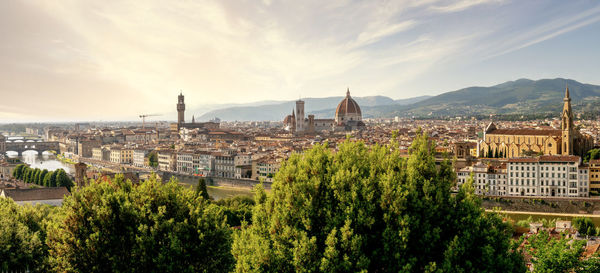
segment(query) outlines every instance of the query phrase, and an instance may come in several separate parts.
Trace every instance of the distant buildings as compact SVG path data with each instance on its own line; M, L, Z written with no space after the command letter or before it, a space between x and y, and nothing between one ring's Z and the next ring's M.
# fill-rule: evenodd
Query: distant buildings
M195 122L194 116L192 119L192 123L185 123L185 106L184 97L181 92L178 98L178 102L176 106L178 117L177 123L170 124L170 127L172 135L179 135L179 133L182 128L193 129L219 129L219 123L214 121L204 122Z
M589 135L580 133L578 129L574 126L569 89L566 88L563 109L561 116L561 129L546 128L544 129L524 129L520 128L508 129L498 129L492 121L486 128L479 147L479 154L481 157L494 158L509 158L535 154L558 155L575 155L584 156L586 152L593 148L593 138Z
M546 155L532 158L513 158L509 159L507 164L508 184L508 195L517 196L545 196L552 197L556 196L567 197L585 197L589 196L589 176L588 167L581 164L581 158L577 156L562 155L550 156Z
M286 129L297 135L308 134L314 134L323 131L350 131L364 128L365 124L362 120L362 115L361 110L358 104L355 100L351 98L350 93L348 88L345 98L337 105L335 119L315 119L314 115L308 115L305 119L304 106L304 101L300 100L296 101L296 105L295 110L292 110L292 114L285 117L283 122Z

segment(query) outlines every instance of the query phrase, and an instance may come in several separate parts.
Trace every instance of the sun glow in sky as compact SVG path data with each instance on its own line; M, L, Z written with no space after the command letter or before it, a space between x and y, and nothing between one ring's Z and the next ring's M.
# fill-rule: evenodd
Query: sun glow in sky
M383 95L396 99L435 94L475 85L486 86L520 78L570 78L586 83L599 84L600 42L600 2L596 1L436 0L356 1L333 0L281 1L272 0L162 1L86 1L78 0L18 1L0 2L0 93L0 121L95 120L136 120L140 113L174 113L177 94L183 89L189 109L199 109L212 104L243 103L264 100L289 100L304 97L343 96L348 85L354 96Z

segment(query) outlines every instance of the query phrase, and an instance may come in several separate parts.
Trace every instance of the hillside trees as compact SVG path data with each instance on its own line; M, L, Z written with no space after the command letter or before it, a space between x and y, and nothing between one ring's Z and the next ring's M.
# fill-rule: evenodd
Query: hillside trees
M50 261L55 271L94 272L102 271L107 272L228 272L232 269L233 258L230 252L231 242L231 232L225 221L222 209L199 196L194 191L180 186L174 181L163 184L154 177L134 187L130 181L124 181L121 175L109 182L94 182L87 186L76 190L63 202L64 219L50 227L48 241L50 248Z
M346 141L335 154L322 145L317 145L302 154L293 154L276 175L270 196L258 187L251 226L246 226L234 238L233 253L237 260L236 272L355 272L359 271L382 272L515 272L525 271L521 257L509 240L512 231L494 214L485 214L468 182L455 197L450 195L450 186L454 178L454 173L447 159L437 170L434 156L434 144L424 135L419 135L412 143L409 160L402 159L395 145L366 147L363 143Z

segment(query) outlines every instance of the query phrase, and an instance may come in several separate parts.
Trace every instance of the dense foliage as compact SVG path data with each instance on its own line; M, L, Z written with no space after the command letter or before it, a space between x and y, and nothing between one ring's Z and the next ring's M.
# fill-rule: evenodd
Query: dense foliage
M526 272L522 253L530 257L536 272L600 272L600 259L596 256L581 260L585 241L554 237L545 232L518 240L511 240L512 230L497 214L483 212L478 196L473 195L472 180L465 183L454 196L449 193L455 176L449 160L436 164L434 145L425 135L418 135L410 149L408 158L403 158L394 137L390 145L368 147L361 142L345 141L335 153L326 144L318 145L302 154L293 154L276 175L270 195L258 185L254 199L242 196L214 201L209 199L205 181L200 180L196 189L179 186L176 181L164 183L154 177L136 186L120 177L104 182L91 182L89 186L74 189L61 207L18 205L9 199L0 198L0 271L63 272L391 272ZM24 177L57 179L59 172L38 173L22 166L14 172ZM595 226L586 218L575 218L572 223L584 234L592 235ZM543 226L554 226L550 221Z
M588 162L591 160L595 160L600 159L600 149L592 149L588 151L584 157L584 162Z
M230 272L233 259L230 253L231 233L221 209L198 196L191 190L183 188L173 181L165 184L153 178L136 187L129 181L123 181L123 177L117 177L109 183L93 183L89 186L76 190L63 204L64 220L51 226L49 231L50 261L56 271L65 272Z
M577 273L592 272L600 272L600 259L597 254L586 259L580 259L586 244L586 240L571 240L566 238L564 234L561 234L557 237L553 237L546 230L532 236L521 238L525 253L531 256L531 262L536 273L568 273L573 272Z
M586 217L576 217L572 219L573 228L574 226L582 236L594 236L598 235L596 229L596 228L593 222L590 218Z
M148 158L148 162L150 167L157 168L158 166L158 156L156 151L153 151L149 153Z
M434 145L425 135L419 135L413 142L408 160L403 159L395 145L366 147L362 142L345 142L335 154L323 145L318 145L302 154L293 154L276 175L270 196L258 189L252 223L235 236L233 252L237 260L236 272L439 272L524 272L523 260L510 241L511 229L494 214L484 213L468 182L455 197L450 195L450 187L455 175L447 159L437 169L434 157Z
M51 207L38 205L34 207L28 205L20 206L15 203L10 199L0 198L0 272L13 271L18 271L45 272L47 269L48 248L45 243L46 237L46 226L51 216L52 211Z
M248 224L252 224L252 210L255 204L254 199L248 196L239 195L233 197L219 200L214 203L223 208L224 212L227 217L227 221L228 225L232 227L236 227L241 226L244 221Z
M31 168L27 165L23 164L20 164L15 167L12 174L14 178L21 180L27 183L31 183L46 187L66 187L69 189L75 185L72 180L63 169L59 169L55 171L49 171L45 169L42 170L38 168Z

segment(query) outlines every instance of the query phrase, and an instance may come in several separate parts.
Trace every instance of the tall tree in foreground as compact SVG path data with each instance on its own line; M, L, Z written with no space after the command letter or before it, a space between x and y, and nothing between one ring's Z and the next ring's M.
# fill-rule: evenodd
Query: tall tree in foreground
M63 204L64 219L50 228L48 243L50 247L50 258L55 271L64 272L229 272L233 265L233 258L231 254L231 232L226 224L224 215L219 207L198 196L191 190L180 186L174 181L164 184L154 177L137 186L119 176L109 182L94 182L84 188L76 188L70 197L66 198Z
M276 175L270 196L258 187L251 226L244 226L242 231L236 234L232 251L237 260L236 272L469 272L525 272L523 261L509 240L511 230L494 214L485 214L469 183L454 197L450 195L450 187L455 174L447 160L437 169L434 154L434 145L423 133L414 140L408 160L403 159L396 145L367 147L361 142L344 142L334 154L323 145L317 145L302 154L293 154Z
M47 272L47 262L48 248L45 244L46 235L45 228L51 213L54 209L48 206L40 205L35 206L25 205L24 206L18 205L10 198L0 198L0 272L24 272L28 270L31 272Z

